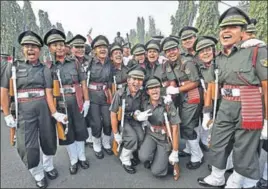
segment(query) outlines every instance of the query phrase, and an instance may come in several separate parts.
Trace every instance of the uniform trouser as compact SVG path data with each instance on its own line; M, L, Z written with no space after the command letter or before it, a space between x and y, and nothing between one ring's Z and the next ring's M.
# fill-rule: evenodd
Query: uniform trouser
M30 169L37 167L40 162L40 147L45 155L50 156L55 155L57 147L56 127L53 125L52 118L49 111L48 106L45 99L40 99L29 102L19 103L19 122L16 134L17 136L17 149L20 156L25 165Z
M73 165L77 163L79 161L77 160L84 161L86 160L85 151L85 142L83 141L75 141L75 142L66 146L66 149L68 153L71 165Z
M227 159L232 149L233 149L233 158L234 170L239 174L252 179L259 179L260 175L259 171L258 148L261 130L246 130L241 128L241 106L240 102L227 101L223 99L220 105L214 125L212 129L211 144L209 155L210 159L210 163L217 168L223 170L226 168Z
M86 124L85 119L79 110L75 96L66 96L67 107L68 113L68 119L69 123L68 124L68 132L66 136L66 140L59 140L59 144L62 145L68 145L72 144L76 141L85 141L88 137L88 133Z
M180 130L180 134L182 138L186 140L186 144L190 147L191 158L191 162L197 162L202 160L203 154L199 144L199 141L197 137L197 133L195 129L199 126L199 118L201 111L201 105L199 104L190 104L186 102L181 103L180 112L181 121Z
M168 160L171 148L171 147L166 140L164 141L159 140L149 134L146 134L143 142L141 145L139 152L139 159L143 162L148 161L152 162L151 167L151 171L154 176L163 176L167 175L168 169L168 164L169 160Z

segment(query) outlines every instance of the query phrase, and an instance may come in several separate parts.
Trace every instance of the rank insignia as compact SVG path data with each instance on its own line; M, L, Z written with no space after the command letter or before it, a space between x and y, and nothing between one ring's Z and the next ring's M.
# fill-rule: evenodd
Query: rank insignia
M268 64L267 59L263 59L259 61L261 62L261 63L264 67L268 67Z

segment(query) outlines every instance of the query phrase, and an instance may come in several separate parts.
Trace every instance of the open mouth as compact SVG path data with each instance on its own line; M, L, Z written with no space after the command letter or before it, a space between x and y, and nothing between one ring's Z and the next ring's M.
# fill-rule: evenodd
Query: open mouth
M223 39L226 40L231 39L233 37L230 35L223 35Z
M159 92L153 92L152 95L153 98L158 98L159 96Z

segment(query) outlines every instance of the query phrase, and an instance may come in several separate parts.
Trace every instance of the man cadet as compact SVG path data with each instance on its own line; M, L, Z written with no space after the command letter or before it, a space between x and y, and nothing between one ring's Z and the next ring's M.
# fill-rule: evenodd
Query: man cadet
M130 53L130 45L132 45L128 42L126 43L124 43L123 46L123 61L125 66L127 66L128 62L132 59L132 55Z
M80 65L84 70L84 71L87 75L87 69L89 66L92 60L93 59L89 56L85 54L85 46L86 38L79 34L75 36L67 42L70 45L72 54L74 58L76 58ZM90 147L93 147L92 136L92 132L89 120L87 115L86 119L87 131L88 129L89 136L86 141L86 143L88 143ZM88 78L88 75L87 76Z
M57 112L53 103L52 88L52 78L49 69L39 62L39 58L43 41L37 34L31 31L25 31L19 35L18 42L22 45L22 49L25 61L23 60L18 60L12 64L8 64L1 80L1 102L7 126L12 128L17 127L16 133L17 135L17 149L22 161L23 161L36 181L36 186L40 188L46 188L48 184L45 176L44 171L49 179L53 179L57 178L58 174L57 170L53 167L53 157L56 153L57 145L56 130L52 120L51 113L56 120L65 124L66 115ZM15 120L9 111L9 95L8 93L12 86L9 85L9 80L13 75L12 66L16 66L16 82L18 102L18 113L19 117ZM40 160L40 147L43 154L42 160Z
M68 132L66 136L66 140L59 139L59 145L64 145L67 150L71 164L69 168L70 174L76 174L78 169L78 164L84 169L89 168L89 163L86 158L85 153L85 141L88 137L88 134L85 120L90 104L88 94L88 90L86 84L86 76L84 71L79 63L73 58L65 55L65 42L66 38L64 33L59 30L55 29L51 29L45 34L44 39L44 43L48 46L50 53L55 55L55 60L53 64L49 66L55 81L56 80L61 80L63 89L61 88L59 97L55 97L57 100L58 107L61 109L66 108L62 105L65 103L63 97L63 92L65 97L68 114ZM57 73L59 72L59 78Z
M180 57L180 52L178 46L179 42L175 38L171 37L166 37L163 41L161 45L161 49L165 52L166 56L169 60L167 61L165 66L165 70L170 86L167 87L166 92L167 94L174 95L179 94L179 101L177 101L178 104L181 121L180 129L181 137L186 140L186 145L188 148L189 152L180 152L183 154L181 156L191 155L191 160L187 163L186 167L189 169L196 169L200 167L203 162L203 154L200 148L199 143L195 129L199 124L199 118L201 111L201 99L200 84L200 80L197 68L191 60L188 60L183 63Z
M127 83L127 75L128 67L126 67L123 63L123 54L122 56L123 51L122 46L117 43L112 43L110 49L110 58L112 62L112 71L113 83L116 88L115 90L118 90L124 87Z
M178 127L180 123L180 119L177 111L172 101L167 101L161 98L160 93L161 83L159 79L152 77L147 82L145 86L146 91L150 98L143 103L143 110L152 110L152 114L145 123L147 127L145 137L139 151L139 159L144 162L146 167L151 169L152 174L155 176L166 176L168 172L168 163L171 162L171 164L178 163L179 161L178 157L179 135ZM170 137L167 132L167 126L165 122L164 114L166 111L170 125L171 135L173 140L173 144L168 141L168 137ZM172 144L172 152L170 153L171 149Z
M132 56L133 54L133 59L129 61L127 66L130 67L131 67L136 64L138 64L145 69L146 67L147 62L146 55L145 46L143 44L139 43L136 44L136 45L132 47L131 52Z
M150 115L150 111L141 112L142 98L140 87L143 85L144 75L145 77L144 69L138 66L133 66L128 72L128 76L127 83L128 85L116 92L110 107L112 128L114 134L114 138L118 145L122 144L123 147L119 159L121 160L123 167L125 171L133 175L136 171L134 167L137 163L137 151L139 148L144 137L144 132L142 128L141 121L146 121ZM125 100L124 121L121 125L121 131L118 127L118 123L117 114L119 110L122 105L123 99ZM133 152L133 158L131 157Z
M250 21L249 17L241 10L235 7L231 7L222 14L219 19L220 33L220 41L223 46L223 50L218 54L216 60L219 80L219 84L223 86L221 92L222 98L212 130L211 143L211 149L209 154L212 171L207 177L198 179L199 184L205 186L221 186L225 184L225 178L224 176L227 158L232 148L233 150L233 156L234 172L230 176L226 184L226 188L240 188L245 180L251 180L251 185L246 187L253 187L257 182L260 177L258 154L258 148L260 137L267 139L267 119L268 115L267 106L267 50L265 46L245 48L241 48L242 40L245 33L246 26ZM262 101L262 95L260 91L261 86L264 97L264 104ZM263 115L262 109L265 110Z
M90 124L92 129L93 149L97 158L100 159L104 158L104 154L102 149L102 145L105 152L109 155L113 155L111 148L110 140L111 134L111 124L109 108L112 99L112 95L110 90L112 82L112 74L111 63L108 59L108 49L109 41L104 35L100 35L93 39L92 43L91 43L94 55L93 54L94 59L88 69L90 72L89 85L88 85L91 104L90 108L89 113ZM103 136L101 135L103 130Z
M158 62L161 64L165 63L167 60L167 59L164 55L164 53L163 55L161 51L159 54ZM157 41L158 41L159 44L161 44L161 42L164 38L164 36L160 35L155 35L154 37L153 35L151 39Z

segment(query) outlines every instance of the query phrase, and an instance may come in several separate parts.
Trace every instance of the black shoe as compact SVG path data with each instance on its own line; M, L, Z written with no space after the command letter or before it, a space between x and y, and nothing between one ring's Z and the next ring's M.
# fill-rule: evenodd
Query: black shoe
M48 185L47 180L45 177L41 180L40 181L36 181L36 186L39 188L47 188Z
M213 188L217 187L222 188L226 185L217 186L214 186L209 184L204 181L204 178L198 178L197 181L199 184L200 185L206 187L215 187Z
M187 168L192 170L195 169L199 168L204 162L204 158L203 156L200 162L191 162L191 161L186 164L186 166Z
M131 165L133 166L137 166L140 162L140 160L135 158L131 159Z
M113 152L111 148L108 149L104 148L103 148L105 152L109 155L113 155Z
M199 143L199 144L202 150L206 152L208 152L209 151L209 147L201 142L201 139Z
M144 162L144 168L149 169L151 168L151 162L147 160L147 161Z
M187 153L183 151L179 151L179 157L184 157L191 156L191 154L189 153Z
M209 163L208 165L208 169L211 173L212 169L212 167Z
M261 189L266 189L267 187L267 180L264 180L262 177L257 183L257 187Z
M78 163L73 164L75 165L71 165L69 169L71 175L72 174L73 175L77 173L78 169Z
M53 180L57 178L58 176L58 172L54 167L54 169L48 172L46 172L47 177L51 180Z
M127 173L132 174L136 173L136 169L134 167L126 165L123 164L123 167Z
M231 173L233 173L234 169L233 168L229 168L231 169L226 170L226 172Z
M93 148L93 142L86 142L86 146L87 145L91 148Z
M103 151L99 151L101 152L95 152L95 156L99 159L103 159L104 158L104 154Z
M89 166L89 161L88 160L82 161L78 160L80 161L78 161L80 166L81 166L82 169L88 169L90 165Z

